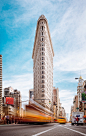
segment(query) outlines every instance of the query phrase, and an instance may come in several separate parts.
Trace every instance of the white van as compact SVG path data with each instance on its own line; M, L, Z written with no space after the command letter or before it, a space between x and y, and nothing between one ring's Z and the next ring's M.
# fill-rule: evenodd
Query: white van
M73 112L72 115L71 123L72 125L77 124L76 118L78 117L79 119L78 124L79 124L83 125L84 124L84 120L83 115L84 117L84 112Z

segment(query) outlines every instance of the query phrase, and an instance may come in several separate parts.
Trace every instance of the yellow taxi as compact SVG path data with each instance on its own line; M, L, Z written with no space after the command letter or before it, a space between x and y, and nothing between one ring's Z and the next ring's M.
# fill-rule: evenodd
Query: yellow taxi
M65 124L66 122L66 118L62 117L58 117L58 121L56 122L61 123Z

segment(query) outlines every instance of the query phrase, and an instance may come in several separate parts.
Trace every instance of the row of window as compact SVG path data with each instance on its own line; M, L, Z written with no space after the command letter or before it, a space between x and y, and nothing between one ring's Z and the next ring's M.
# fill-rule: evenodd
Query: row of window
M41 68L40 66L40 70L42 67L42 69L46 69L45 68L43 65ZM36 72L36 71L35 70L35 72Z
M40 82L45 83L45 80L43 80ZM35 81L34 80L34 82L35 82Z
M45 95L46 94L42 94L41 97L44 97Z

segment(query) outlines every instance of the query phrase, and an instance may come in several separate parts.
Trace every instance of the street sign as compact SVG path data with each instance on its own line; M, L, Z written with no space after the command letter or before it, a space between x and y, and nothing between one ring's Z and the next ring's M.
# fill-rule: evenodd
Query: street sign
M78 107L75 109L80 109Z

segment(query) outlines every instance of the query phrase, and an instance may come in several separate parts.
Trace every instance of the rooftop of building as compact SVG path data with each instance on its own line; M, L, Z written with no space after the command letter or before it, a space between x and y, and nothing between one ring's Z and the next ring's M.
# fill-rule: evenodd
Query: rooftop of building
M45 19L47 21L46 17L42 14L39 18L38 21L42 19Z

